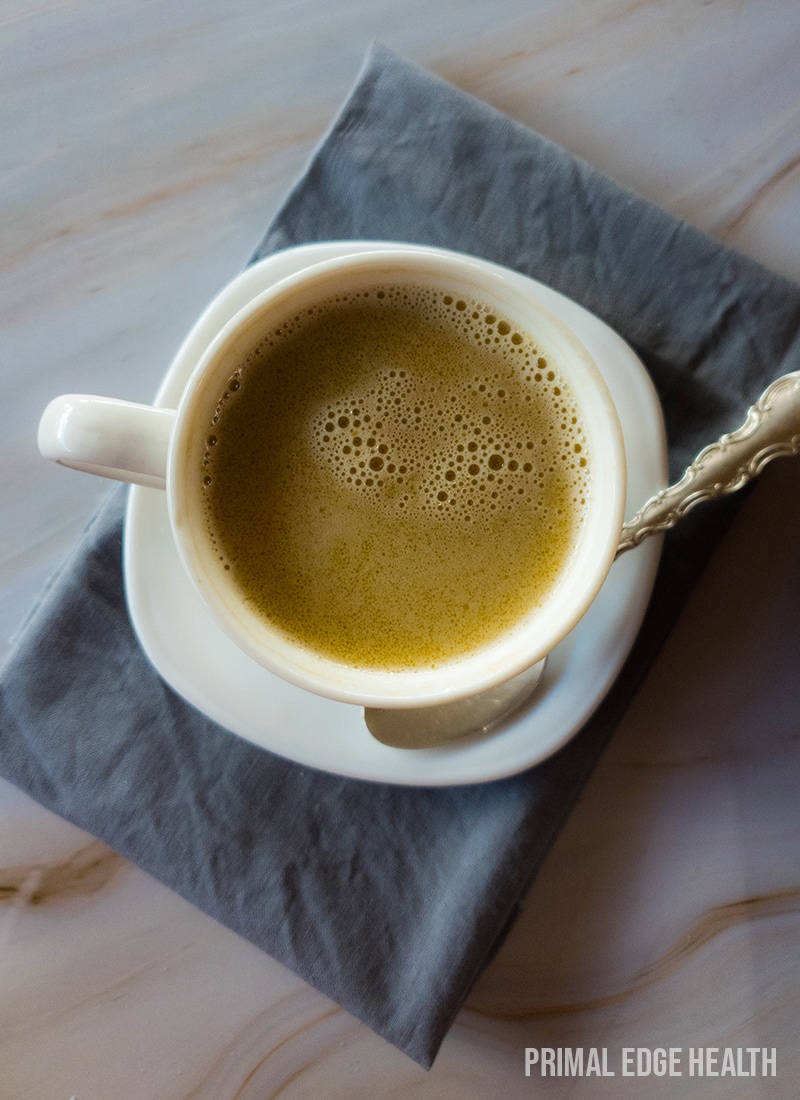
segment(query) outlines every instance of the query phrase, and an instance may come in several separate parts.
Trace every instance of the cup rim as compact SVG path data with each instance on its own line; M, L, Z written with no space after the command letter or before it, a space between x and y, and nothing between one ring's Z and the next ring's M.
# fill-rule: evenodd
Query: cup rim
M611 395L598 367L574 332L534 295L471 256L434 254L412 248L343 255L315 263L257 294L222 327L194 367L180 400L168 459L167 494L170 522L182 565L218 625L247 654L259 664L297 686L333 699L373 707L417 707L447 702L486 690L520 673L544 657L580 620L602 585L615 556L624 514L626 486L625 453L622 432ZM591 427L594 454L601 439L603 460L593 457L593 484L602 484L602 498L593 489L576 562L548 595L544 608L559 608L558 615L533 609L517 624L480 649L432 668L403 671L355 668L311 651L232 602L217 571L208 568L208 547L192 508L193 493L186 472L193 449L191 428L200 405L210 392L217 396L230 373L230 359L256 327L264 328L264 313L290 314L302 303L334 292L334 280L369 281L371 277L404 276L424 280L442 276L476 299L488 301L528 330L536 326L521 319L516 306L559 335L574 355L565 371Z

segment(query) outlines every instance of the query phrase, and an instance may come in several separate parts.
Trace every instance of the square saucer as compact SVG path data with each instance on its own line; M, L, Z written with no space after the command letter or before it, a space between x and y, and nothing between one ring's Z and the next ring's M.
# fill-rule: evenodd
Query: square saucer
M240 651L215 623L183 570L171 533L164 492L134 485L130 491L125 525L124 570L126 596L133 628L147 657L164 680L189 703L228 730L262 748L302 764L352 778L407 785L440 786L485 782L516 774L544 760L573 737L600 703L626 660L648 605L660 553L660 539L653 538L615 562L591 608L570 634L549 655L542 680L530 700L487 736L457 741L438 748L407 750L382 745L368 733L360 707L315 696L278 678ZM476 261L520 283L570 326L593 357L611 391L622 427L628 463L627 517L667 482L666 445L661 407L646 369L630 347L602 321L568 298L527 277L485 261ZM192 368L219 328L249 300L279 280L324 260L343 255L405 247L393 242L342 242L298 246L275 254L246 269L215 298L192 329L167 372L154 403L162 407L176 407Z

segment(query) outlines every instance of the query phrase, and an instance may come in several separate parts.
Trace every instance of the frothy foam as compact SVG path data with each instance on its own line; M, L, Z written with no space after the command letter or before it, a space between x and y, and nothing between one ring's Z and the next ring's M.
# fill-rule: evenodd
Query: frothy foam
M231 378L212 415L202 466L209 528L225 567L235 574L249 601L287 632L343 660L380 667L406 667L443 660L478 646L519 619L553 583L566 562L582 519L590 482L591 457L576 402L556 362L527 334L481 303L430 289L398 286L339 295L297 315L264 337Z

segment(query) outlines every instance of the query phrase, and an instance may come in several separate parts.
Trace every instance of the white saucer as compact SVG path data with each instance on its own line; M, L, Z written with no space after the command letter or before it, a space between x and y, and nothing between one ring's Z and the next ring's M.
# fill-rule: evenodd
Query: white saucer
M402 784L437 786L489 781L523 771L555 752L580 728L605 695L622 666L635 639L649 599L660 552L660 540L653 539L617 560L592 607L569 637L551 653L540 685L530 703L492 735L436 749L396 750L374 740L366 729L361 708L312 695L281 680L245 656L217 627L183 571L171 536L165 496L160 490L132 487L127 511L124 550L126 594L132 623L145 653L164 680L185 699L222 726L261 747L302 764L356 778ZM612 392L622 424L629 464L628 515L632 515L647 497L667 483L665 437L660 405L646 370L628 345L599 319L547 287L509 271L504 272L527 286L576 332L598 364ZM316 262L339 255L400 246L384 242L336 242L302 246L283 251L250 267L222 291L203 314L178 353L160 389L155 404L175 408L191 368L220 326L253 296L274 282Z

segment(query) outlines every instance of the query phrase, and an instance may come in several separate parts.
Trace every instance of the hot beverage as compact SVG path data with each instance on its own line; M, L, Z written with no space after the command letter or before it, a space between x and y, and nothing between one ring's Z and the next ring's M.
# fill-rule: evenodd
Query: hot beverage
M550 591L571 560L591 487L591 456L577 403L556 359L537 340L487 304L426 286L399 283L333 295L268 329L232 369L208 422L205 446L197 470L207 528L222 569L244 603L294 641L333 660L357 667L401 671L435 667L476 651L516 625Z

